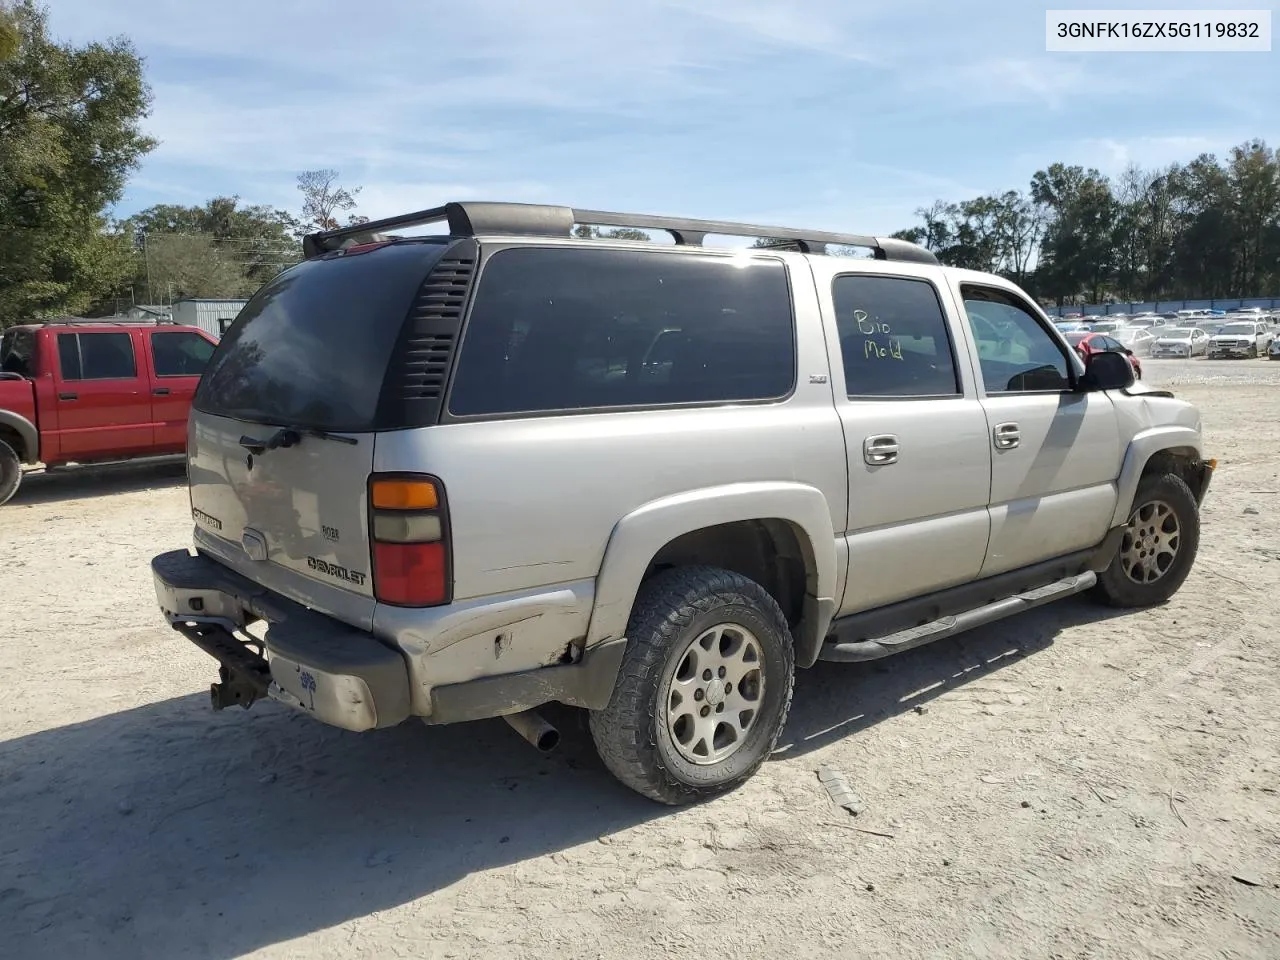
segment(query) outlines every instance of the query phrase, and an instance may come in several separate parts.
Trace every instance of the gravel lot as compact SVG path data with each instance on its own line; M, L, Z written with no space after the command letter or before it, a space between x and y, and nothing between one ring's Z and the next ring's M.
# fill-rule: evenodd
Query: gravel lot
M1280 453L1275 438L1280 362L1145 361L1147 377L1202 405L1208 449L1221 463L1205 508L1201 557L1188 583L1166 608L1120 615L1075 599L874 665L822 665L801 675L783 750L738 793L698 808L670 812L632 795L603 772L573 711L556 713L566 737L560 752L542 758L499 721L436 729L414 724L363 737L327 729L271 703L213 714L207 703L213 662L161 624L147 571L152 553L188 542L187 499L180 465L34 476L0 516L0 661L7 665L9 706L0 717L0 955L7 957L546 957L747 956L1280 958L1280 630ZM867 805L855 820L830 804L814 773L823 762L844 771Z

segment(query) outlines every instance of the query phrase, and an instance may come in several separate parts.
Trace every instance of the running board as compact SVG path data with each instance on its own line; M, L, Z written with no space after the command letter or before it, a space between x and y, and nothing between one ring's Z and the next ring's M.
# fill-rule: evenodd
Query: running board
M1097 582L1097 573L1088 571L1034 589L1022 591L1010 597L876 639L845 642L830 642L823 644L818 659L829 661L854 662L874 660L925 645L941 638L958 634L1067 596L1080 593L1092 587ZM833 626L838 630L838 621Z

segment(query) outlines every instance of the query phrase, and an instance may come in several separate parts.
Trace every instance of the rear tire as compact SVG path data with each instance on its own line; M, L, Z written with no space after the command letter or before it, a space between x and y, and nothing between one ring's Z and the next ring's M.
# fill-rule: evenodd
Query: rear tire
M22 478L22 463L16 451L6 442L0 439L0 506L12 498L19 488Z
M1176 473L1150 474L1140 481L1121 546L1108 568L1099 576L1094 595L1103 602L1116 607L1148 607L1164 603L1178 590L1189 574L1197 554L1200 535L1198 504L1186 483Z
M590 715L590 727L597 750L606 767L626 786L658 802L673 805L691 803L725 793L750 778L773 750L789 713L794 681L794 652L786 619L774 598L757 583L739 574L712 567L681 567L658 574L642 586L627 627L628 644L609 706Z

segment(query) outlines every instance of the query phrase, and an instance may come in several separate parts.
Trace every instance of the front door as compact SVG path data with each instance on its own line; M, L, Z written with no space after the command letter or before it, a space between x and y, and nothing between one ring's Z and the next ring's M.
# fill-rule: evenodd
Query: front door
M1123 453L1116 410L1106 393L1074 391L1075 371L1066 348L1022 297L1001 287L964 283L955 287L967 317L982 382L989 443L993 454L991 481L991 536L981 574L986 577L1098 545L1106 535L1117 500L1116 482Z
M66 461L87 461L133 456L151 451L153 437L150 403L146 375L140 376L134 332L127 330L85 332L61 332L57 334L58 372L55 395L59 459Z
M828 323L836 403L845 433L850 492L846 528L850 565L840 616L871 609L974 579L983 564L989 532L988 502L991 455L984 412L974 389L959 371L970 362L954 341L943 305L941 270L912 266L912 276L848 271L825 279L816 263L821 297L830 304L835 323Z

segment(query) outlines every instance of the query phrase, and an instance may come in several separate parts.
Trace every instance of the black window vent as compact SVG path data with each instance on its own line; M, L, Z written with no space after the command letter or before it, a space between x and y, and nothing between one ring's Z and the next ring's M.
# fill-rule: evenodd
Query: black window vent
M457 243L432 269L421 285L408 313L383 390L380 420L388 429L423 426L436 422L455 346L459 338L477 261L476 242L468 240Z

